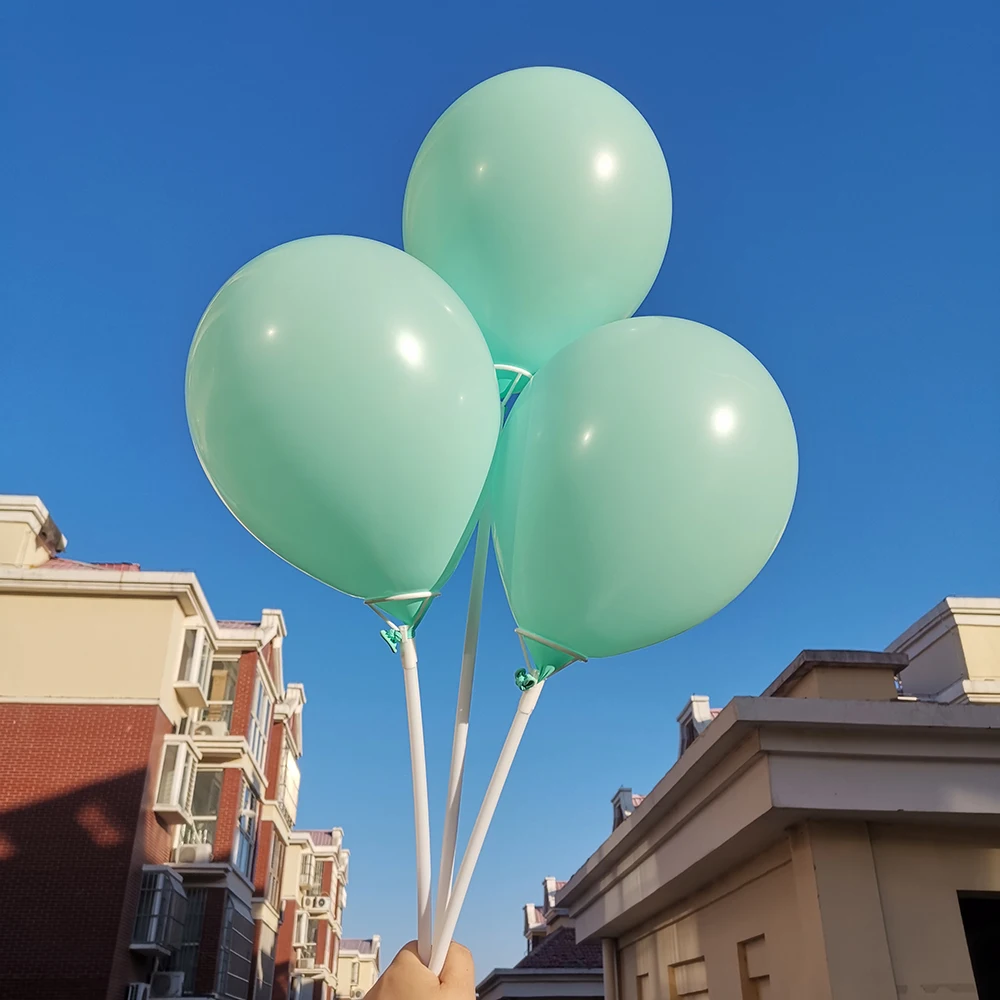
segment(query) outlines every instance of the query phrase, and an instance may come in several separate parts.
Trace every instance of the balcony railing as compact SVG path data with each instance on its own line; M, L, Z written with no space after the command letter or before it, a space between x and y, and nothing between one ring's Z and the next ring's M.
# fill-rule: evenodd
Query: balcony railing
M316 942L308 942L297 946L298 953L296 963L297 968L302 969L311 969L316 967L316 962L317 946Z
M233 706L232 702L216 703L210 702L207 706L200 714L200 721L215 722L223 722L226 726L228 731L231 727L233 711Z
M282 778L278 786L276 796L276 803L277 809L287 824L290 830L295 826L295 817L288 808L285 782Z
M204 844L213 845L217 819L197 820L190 824L184 826L181 831L181 844Z

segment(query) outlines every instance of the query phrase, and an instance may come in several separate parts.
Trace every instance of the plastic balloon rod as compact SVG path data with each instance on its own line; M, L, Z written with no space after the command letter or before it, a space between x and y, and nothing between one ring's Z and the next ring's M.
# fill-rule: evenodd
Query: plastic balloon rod
M458 695L444 823L435 915L435 923L440 925L450 898L453 878L473 686L489 547L490 523L488 513L484 512L478 523Z
M403 672L410 747L416 848L416 875L418 930L418 954L425 966L430 961L432 937L431 886L432 870L427 776L423 726L415 644L408 627L401 626L399 650Z
M468 889L500 797L530 717L538 701L544 682L539 682L521 694L516 712L488 786L455 880L443 920L438 923L430 964L430 971L440 977Z

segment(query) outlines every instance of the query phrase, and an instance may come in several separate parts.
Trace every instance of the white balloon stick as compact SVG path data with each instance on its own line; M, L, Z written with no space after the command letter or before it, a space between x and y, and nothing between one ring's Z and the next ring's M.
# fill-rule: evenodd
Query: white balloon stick
M501 794L529 719L536 705L545 682L540 681L521 694L516 712L487 789L453 885L443 920L438 922L430 964L430 972L440 976L472 877Z
M403 669L411 761L416 849L416 868L418 935L418 954L425 966L430 962L432 937L431 890L432 870L427 777L421 704L417 666L416 648L408 627L402 626L400 632L399 652Z
M453 878L473 686L490 536L490 523L488 514L484 512L478 523L457 703L444 822L435 914L435 923L440 925L449 901Z

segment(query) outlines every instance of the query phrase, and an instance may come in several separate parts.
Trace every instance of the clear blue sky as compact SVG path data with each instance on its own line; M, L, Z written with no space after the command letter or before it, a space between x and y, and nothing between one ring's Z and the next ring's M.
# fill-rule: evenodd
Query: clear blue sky
M284 608L289 626L285 674L308 688L301 820L308 825L343 825L353 858L345 932L355 937L380 932L391 951L414 933L412 820L401 682L369 611L292 570L257 544L222 507L198 467L184 422L183 373L189 341L204 305L233 270L273 244L316 233L358 233L399 245L402 194L411 159L435 117L466 88L501 70L544 62L601 76L640 107L662 142L674 181L675 219L665 266L642 311L678 315L711 324L741 341L765 363L787 396L799 433L802 481L790 528L770 564L745 594L715 619L662 647L568 670L547 688L510 781L458 930L484 972L521 956L521 904L539 898L543 875L568 878L610 831L610 798L621 783L647 791L676 757L676 714L693 691L721 705L736 693L758 693L802 647L880 648L946 594L1000 594L997 248L997 7L983 0L946 7L926 0L839 3L548 3L8 4L0 23L2 231L0 393L0 491L41 494L70 540L69 556L197 571L218 617L254 617L263 606ZM470 754L468 797L478 802L514 704L518 650L495 570L491 567ZM469 568L467 559L421 632L425 709L434 814L442 807Z

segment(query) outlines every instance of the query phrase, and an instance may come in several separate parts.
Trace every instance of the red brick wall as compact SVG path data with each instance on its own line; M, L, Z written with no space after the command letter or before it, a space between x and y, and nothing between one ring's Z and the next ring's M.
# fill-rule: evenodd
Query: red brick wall
M293 899L284 902L282 921L278 932L275 953L275 973L272 1000L288 1000L290 993L290 981L294 960L294 951L293 947L294 929L297 911L297 904Z
M237 768L225 768L223 774L213 852L213 862L234 861L234 852L237 816L240 804L243 778L243 772Z
M172 725L166 715L159 710L155 718L153 738L147 764L147 776L132 854L129 865L129 875L108 991L109 1000L115 1000L124 995L128 982L144 978L145 968L142 960L137 961L128 950L133 931L141 884L142 868L144 864L160 864L169 862L173 839L169 828L164 825L153 811L162 761L163 737L172 731Z
M330 968L331 940L330 926L327 921L323 920L318 923L316 957L317 964Z
M265 771L266 781L266 797L272 800L276 798L278 783L280 779L280 771L281 759L284 743L284 722L273 722L269 736Z
M137 891L137 873L143 859L162 860L169 847L169 833L143 810L150 760L157 760L166 721L158 706L49 705L0 703L0 998L105 1000L126 968L113 969L117 941L124 927L131 931ZM65 915L72 914L69 934Z
M242 654L239 661L236 690L234 696L233 714L231 728L231 732L235 735L247 735L251 706L256 679L257 663L258 658L256 651L249 651Z
M273 822L268 821L261 823L258 837L256 862L254 870L254 894L261 897L265 895L270 869L270 863L272 842L275 835Z

